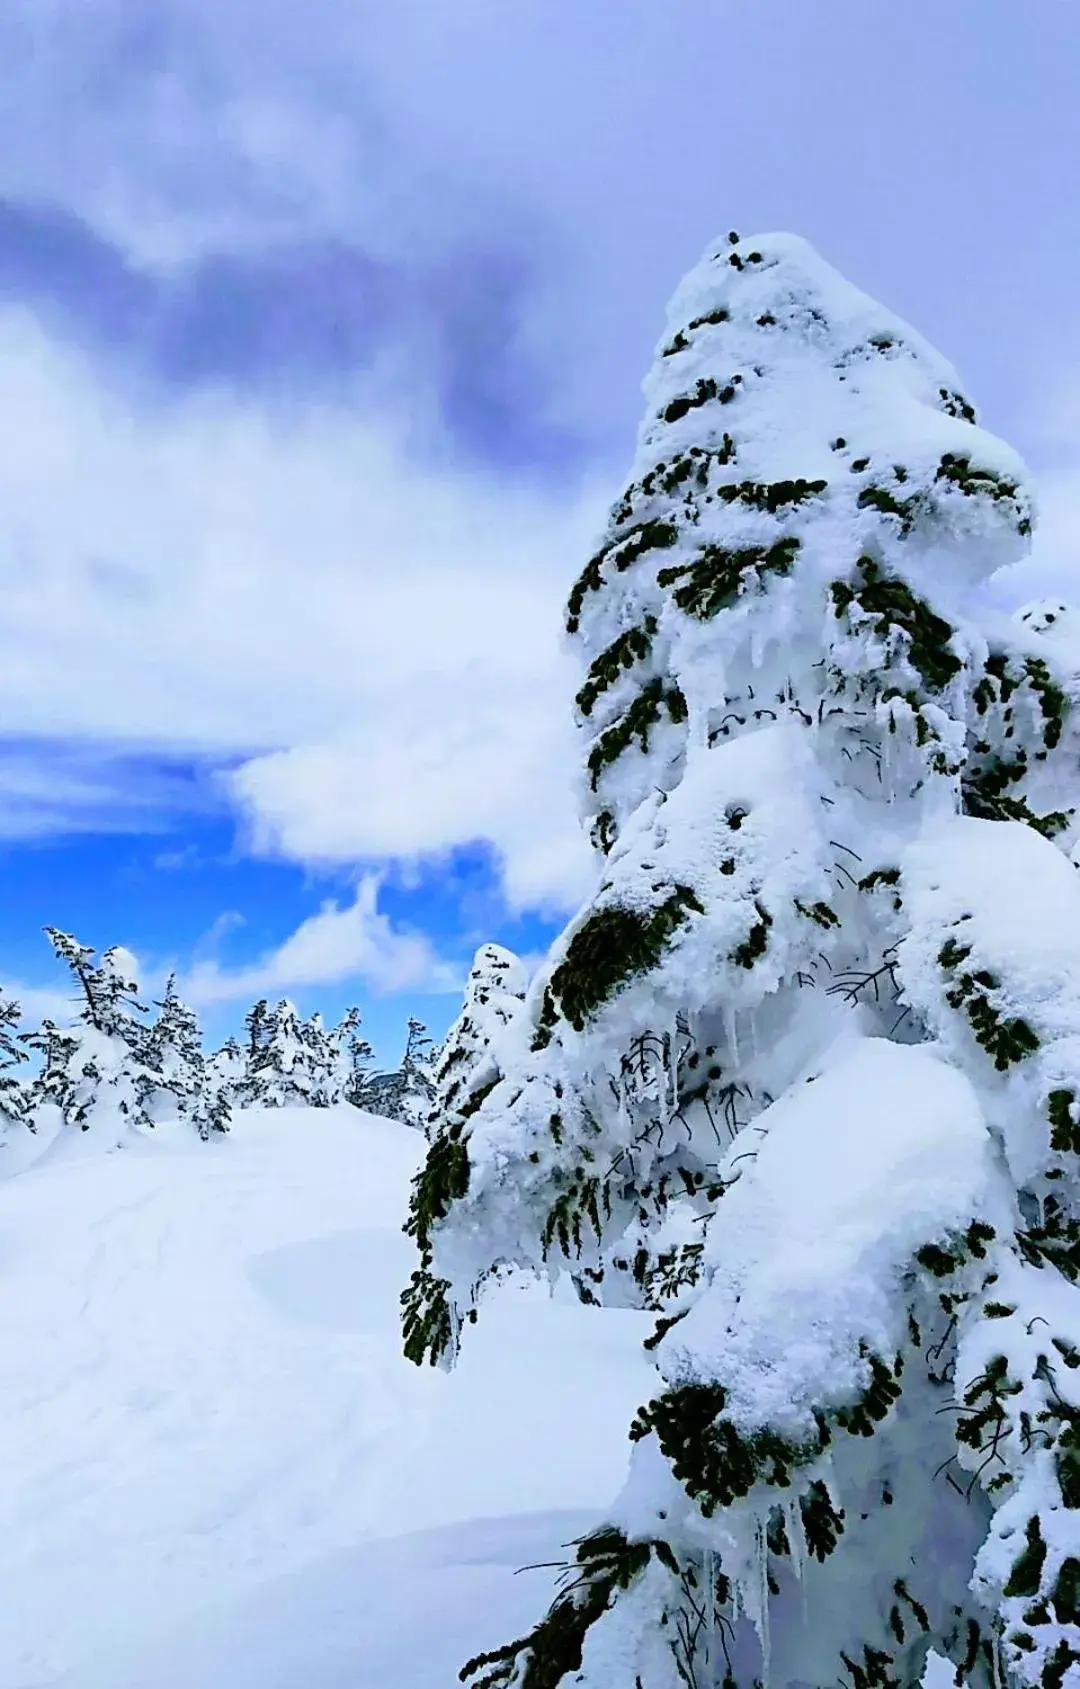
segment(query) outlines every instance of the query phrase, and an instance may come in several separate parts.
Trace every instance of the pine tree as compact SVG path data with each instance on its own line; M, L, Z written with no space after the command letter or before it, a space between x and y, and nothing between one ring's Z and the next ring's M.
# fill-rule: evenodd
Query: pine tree
M266 1101L265 1053L272 1019L267 999L261 999L254 1004L245 1017L246 1040L244 1074L234 1085L234 1099L240 1107L256 1106Z
M281 1000L267 1016L260 1046L249 1063L248 1078L253 1087L256 1100L265 1106L315 1106L331 1066L323 1035L319 1049L313 1045L310 1025L302 1023L294 1006L288 1000Z
M126 952L114 946L97 960L95 951L59 929L45 928L57 958L67 964L79 991L76 1026L62 1029L47 1019L38 1032L22 1035L22 1041L41 1055L40 1069L30 1093L30 1107L35 1111L43 1102L57 1105L65 1124L86 1131L94 1130L109 1141L120 1144L130 1128L153 1126L146 1104L157 1083L137 982L128 977Z
M432 1125L448 1121L451 1114L497 1075L490 1052L500 1033L518 1017L525 999L527 979L523 965L513 953L495 944L485 944L476 952L468 980L463 1010L449 1031L435 1061L432 1074L434 1091L429 1118Z
M301 1035L307 1054L308 1087L306 1100L310 1106L321 1107L331 1106L341 1100L338 1079L337 1054L332 1034L328 1033L320 1013L314 1012L300 1027Z
M271 1017L267 999L261 999L253 1005L245 1017L245 1027L247 1035L247 1051L249 1065L254 1064L260 1052L265 1046L269 1033Z
M74 1065L80 1049L81 1033L79 1028L59 1028L51 1018L46 1017L39 1028L20 1034L20 1040L39 1057L38 1070L29 1088L29 1109L36 1128L38 1112L43 1105L52 1105L59 1109L66 1123L83 1125L83 1118L76 1118Z
M403 1081L400 1106L401 1117L419 1126L427 1117L434 1095L434 1072L437 1054L425 1023L411 1016L407 1024L407 1039L401 1072Z
M354 1006L348 1009L337 1026L332 1029L328 1037L332 1069L331 1100L361 1106L373 1053L370 1043L360 1033L361 1017L360 1010Z
M206 1105L208 1113L212 1113L218 1118L230 1118L233 1106L244 1106L247 1059L245 1051L234 1037L230 1037L222 1047L207 1058L205 1065Z
M845 1684L861 1689L915 1685L930 1647L955 1663L957 1682L1066 1689L1080 1681L1080 892L1068 853L1076 846L1077 688L1044 633L981 610L981 583L1024 552L1033 519L1025 468L981 427L951 368L922 338L847 283L794 237L730 238L683 281L649 379L637 460L599 548L570 593L566 623L585 672L576 701L598 889L554 945L519 1014L492 1038L482 1081L443 1104L409 1214L421 1261L404 1300L406 1353L450 1363L486 1277L504 1265L571 1277L591 1301L653 1309L657 1389L632 1422L630 1476L604 1527L580 1541L563 1590L531 1634L470 1662L462 1674L479 1689L656 1689Z
M195 1012L178 996L175 975L169 975L163 999L155 1005L159 1012L147 1038L147 1062L156 1078L147 1084L144 1108L147 1118L156 1121L173 1114L191 1123L205 1142L214 1132L228 1131L230 1117L228 1101L220 1085L213 1083L202 1049L202 1035Z
M431 1110L435 1091L434 1072L436 1061L436 1053L425 1024L411 1016L407 1025L406 1047L401 1065L397 1070L373 1074L364 1084L359 1094L358 1106L388 1119L397 1120L421 1130Z
M107 1037L120 1037L131 1049L142 1048L146 1035L143 1006L138 1002L138 983L126 976L127 955L117 946L103 953L100 962L96 961L94 948L81 944L74 936L48 926L45 931L58 959L67 965L80 990L79 1020Z
M35 1131L35 1124L30 1107L30 1094L26 1086L16 1075L15 1070L29 1059L18 1041L21 1036L14 1029L18 1027L21 1017L21 1006L16 1000L0 998L0 1141L9 1130L20 1126Z

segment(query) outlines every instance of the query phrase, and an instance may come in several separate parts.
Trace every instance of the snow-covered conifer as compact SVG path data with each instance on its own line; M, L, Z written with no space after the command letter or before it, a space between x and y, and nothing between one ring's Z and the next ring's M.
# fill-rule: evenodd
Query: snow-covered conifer
M464 1006L440 1048L433 1069L434 1093L430 1116L433 1125L443 1122L492 1076L488 1052L501 1033L521 1013L528 981L523 964L512 952L494 944L485 944L476 952L466 988Z
M29 1057L18 1041L20 1036L15 1029L20 1025L21 1006L15 999L0 999L0 1141L9 1129L23 1127L34 1130L34 1122L30 1107L30 1094L26 1085L17 1075L16 1071Z
M307 1052L309 1081L308 1100L310 1106L323 1107L330 1106L341 1100L338 1085L336 1052L332 1039L319 1012L315 1012L301 1024L301 1033Z
M169 975L162 1001L156 1004L158 1015L148 1034L146 1060L156 1078L148 1083L144 1106L147 1117L153 1122L177 1116L190 1123L206 1141L214 1132L228 1131L229 1119L228 1101L219 1085L213 1083L202 1048L202 1036L196 1014L179 996L174 975Z
M245 1063L243 1076L235 1083L234 1096L237 1103L244 1107L257 1105L265 1101L264 1056L272 1019L268 1001L260 998L245 1015Z
M731 239L709 252L678 289L648 383L637 460L597 551L570 592L567 627L581 664L582 801L597 853L597 890L554 945L519 1014L492 1039L483 1084L448 1102L415 1185L409 1226L422 1256L405 1301L406 1353L450 1362L487 1276L506 1266L571 1277L590 1300L655 1309L656 1391L633 1422L630 1475L605 1527L581 1541L564 1590L532 1633L469 1664L477 1689L657 1689L846 1684L865 1689L916 1683L930 1646L955 1663L958 1682L1072 1689L1080 1680L1080 900L1075 867L1078 687L1046 631L986 609L985 580L1025 551L1033 507L1023 464L981 426L952 369L925 341L789 236Z
M425 1024L411 1016L408 1022L406 1047L400 1068L387 1072L376 1073L366 1080L361 1090L358 1106L422 1130L431 1109L435 1089L434 1072L436 1062L436 1053Z
M71 1028L59 1028L48 1019L38 1032L24 1035L24 1041L41 1056L41 1065L31 1093L32 1109L47 1101L58 1106L65 1123L85 1131L93 1130L118 1145L130 1128L153 1126L146 1104L157 1085L144 1010L138 1001L138 984L130 976L130 957L126 951L114 946L97 960L94 950L56 928L45 929L58 959L66 963L79 989L77 1021Z
M402 1065L403 1089L401 1101L401 1117L421 1128L429 1115L434 1093L434 1072L438 1053L424 1023L411 1016L408 1022L406 1048Z
M254 1090L253 1100L267 1106L317 1106L329 1066L324 1037L322 1048L316 1049L312 1041L309 1025L303 1024L292 1002L282 999L268 1015L260 1046L249 1062L248 1079Z
M329 1051L332 1070L331 1100L347 1102L361 1107L373 1052L370 1044L360 1031L361 1015L359 1008L353 1006L348 1009L342 1019L328 1034Z
M233 1106L242 1106L244 1099L244 1088L247 1069L246 1053L235 1037L230 1037L221 1048L205 1059L205 1080L207 1104L219 1117L228 1117Z

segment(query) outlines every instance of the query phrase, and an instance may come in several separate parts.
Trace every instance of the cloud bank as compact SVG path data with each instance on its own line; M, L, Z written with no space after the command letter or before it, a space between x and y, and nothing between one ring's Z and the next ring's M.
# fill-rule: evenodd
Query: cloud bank
M0 365L6 373L0 419L0 719L9 734L49 737L94 755L97 787L110 771L118 804L125 802L124 764L100 756L100 748L219 759L233 769L225 789L241 804L255 848L324 863L428 857L478 838L490 839L503 863L507 893L514 904L571 903L582 885L583 857L567 775L571 679L558 651L560 601L598 522L601 498L515 487L473 470L448 471L411 457L391 417L355 404L308 404L287 420L224 395L194 395L167 405L108 386L88 358L49 339L31 317L11 310L0 313ZM58 814L79 809L69 771L40 796Z

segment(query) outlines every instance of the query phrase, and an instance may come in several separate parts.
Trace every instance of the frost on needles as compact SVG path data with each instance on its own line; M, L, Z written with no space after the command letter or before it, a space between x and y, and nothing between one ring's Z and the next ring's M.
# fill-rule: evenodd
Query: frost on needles
M1075 867L1076 686L1045 608L1010 622L982 605L983 583L1026 551L1033 518L1027 474L1014 453L981 428L953 370L926 342L791 237L729 238L680 285L649 379L637 459L598 548L570 592L566 625L583 673L577 698L583 811L597 852L597 890L558 940L520 1006L461 1056L462 1085L446 1087L409 1216L421 1263L404 1298L407 1353L448 1364L491 1276L514 1269L570 1278L585 1301L655 1310L656 1390L632 1423L629 1476L604 1528L578 1544L559 1596L532 1632L467 1664L473 1689L711 1689L720 1685L905 1685L919 1681L929 1647L953 1661L959 1682L1061 1686L1080 1682L1080 888Z

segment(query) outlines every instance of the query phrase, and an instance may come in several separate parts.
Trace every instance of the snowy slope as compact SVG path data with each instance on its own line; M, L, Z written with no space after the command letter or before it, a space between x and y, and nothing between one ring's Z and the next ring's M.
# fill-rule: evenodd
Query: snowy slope
M0 1590L0 1689L183 1682L185 1689L296 1684L428 1689L454 1678L462 1651L499 1642L545 1605L544 1574L511 1575L525 1560L546 1559L608 1502L623 1480L625 1425L652 1381L639 1345L651 1319L551 1303L533 1286L502 1288L455 1375L418 1371L400 1359L397 1298L413 1261L400 1229L410 1177L423 1146L414 1132L347 1109L248 1111L224 1144L157 1143L73 1162L52 1157L0 1186Z

